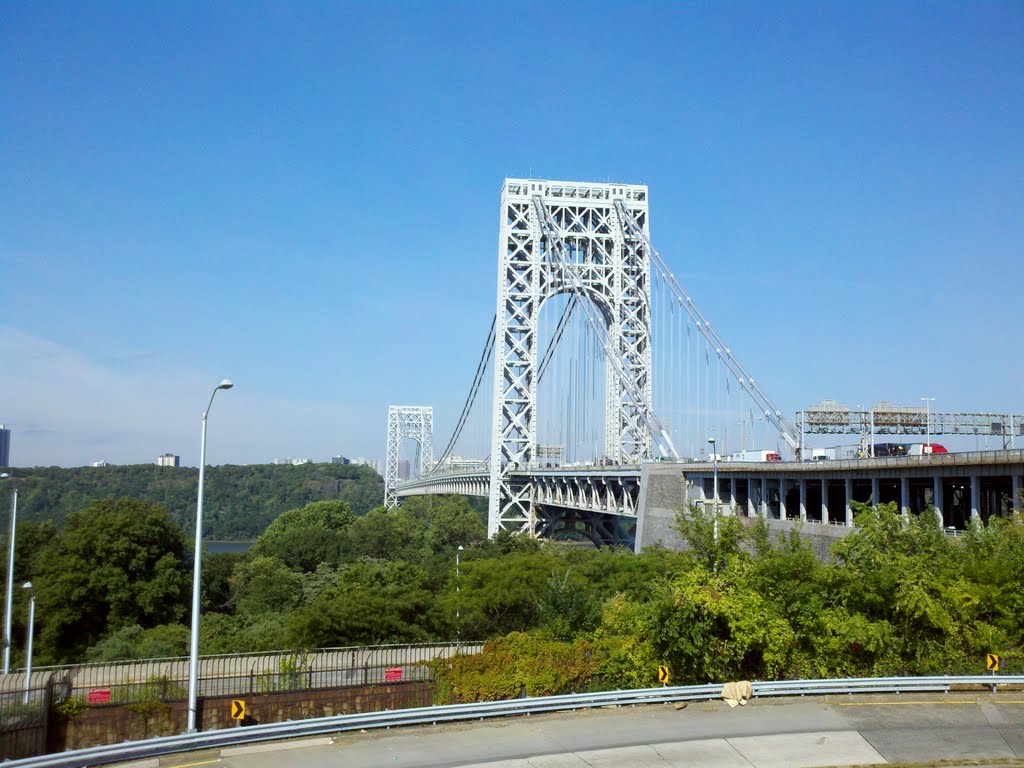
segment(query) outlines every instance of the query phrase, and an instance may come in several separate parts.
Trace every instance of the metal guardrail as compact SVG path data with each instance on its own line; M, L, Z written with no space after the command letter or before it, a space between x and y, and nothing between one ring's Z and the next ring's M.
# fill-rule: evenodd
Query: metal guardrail
M81 768L197 750L219 748L243 744L321 735L355 730L385 728L611 706L622 706L716 699L721 696L723 686L719 684L656 688L516 699L491 702L425 707L395 711L336 716L180 735L85 749L12 761L4 764L13 768ZM1024 686L1024 675L867 678L754 682L751 690L754 698L778 696L807 696L835 694L935 692L946 693L955 688L982 687L996 691L999 686Z

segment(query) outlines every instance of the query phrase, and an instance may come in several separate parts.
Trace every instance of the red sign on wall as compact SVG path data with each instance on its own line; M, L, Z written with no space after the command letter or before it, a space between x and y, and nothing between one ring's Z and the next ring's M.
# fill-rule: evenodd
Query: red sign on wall
M89 704L108 703L111 701L111 692L110 688L89 688L87 696L87 701Z
M402 680L402 668L385 668L385 682L396 682Z

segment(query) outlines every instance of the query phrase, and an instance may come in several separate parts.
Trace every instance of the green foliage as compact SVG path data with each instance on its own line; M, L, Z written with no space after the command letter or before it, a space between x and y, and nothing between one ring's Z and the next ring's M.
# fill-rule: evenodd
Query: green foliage
M546 590L541 593L537 609L537 615L540 626L555 639L572 639L595 628L600 616L600 605L595 591L588 582L577 576L570 569L560 574L556 571L552 571L548 579Z
M277 691L284 691L297 690L307 687L308 673L311 668L312 658L308 653L296 652L283 657L279 661L278 670L267 669L257 675L256 682L257 691L261 693L269 693Z
M235 567L246 561L251 556L244 552L204 552L202 559L201 587L202 595L202 610L204 614L210 612L233 612L234 608L231 591L230 578Z
M607 683L607 687L629 689L648 687L657 684L657 667L666 662L657 643L663 616L671 612L671 597L666 585L657 583L644 601L636 601L623 594L616 595L604 603L600 624L595 633L595 640L606 650L598 673Z
M79 698L71 696L53 706L53 710L61 720L70 721L88 709L87 704ZM34 710L36 705L33 705Z
M42 618L38 644L40 661L58 662L80 658L87 648L108 634L135 625L145 628L176 622L182 617L189 587L184 538L162 508L132 499L95 502L83 511L69 515L63 533L54 538L38 552L34 562L38 615Z
M462 655L433 661L432 668L440 699L455 702L488 701L513 698L519 696L543 696L585 691L601 663L599 648L589 641L581 640L569 643L541 640L528 634L513 633L487 645L484 654Z
M321 593L316 599L293 612L288 621L288 647L301 648L371 644L422 642L436 638L446 622L430 588L431 578L424 569L407 563L365 559L341 569L335 584Z
M302 581L300 576L290 569L280 560L273 557L257 556L239 563L235 568L229 581L236 612L245 615L251 615L269 612L289 612L300 604L302 597Z
M157 713L166 713L168 709L166 701L186 699L188 687L164 675L149 677L145 682L132 684L128 679L124 684L113 687L111 701L127 705L130 710L143 717L150 717Z
M131 659L160 658L182 656L188 653L189 639L189 628L181 624L166 624L146 629L136 624L119 629L86 650L85 657L88 662L107 662Z
M204 560L200 651L205 654L355 645L498 638L482 658L459 658L439 668L441 692L455 699L655 685L657 666L668 664L675 684L733 679L943 673L979 668L986 652L1024 657L1024 523L1019 515L975 525L956 541L944 536L933 513L903 518L893 505L854 505L856 529L834 546L831 562L820 562L798 530L773 539L767 526L693 507L676 518L689 549L678 553L656 547L641 554L547 542L505 532L485 541L481 507L456 496L411 498L398 509L373 508L360 518L345 501L304 501L272 522L249 553L208 555ZM48 524L19 524L19 570L37 585L39 662L118 659L184 654L188 641L189 551L181 531L161 508L133 499L99 502L68 516L63 532ZM266 679L264 686L298 685L304 671L301 652ZM461 544L460 571L456 578L455 558Z
M312 502L338 500L346 502L357 516L379 504L383 496L383 479L369 467L326 463L301 465L227 465L207 467L205 480L204 539L253 540L285 511L302 507ZM191 532L194 522L197 491L198 469L186 467L160 467L152 465L65 468L43 467L13 470L19 479L19 517L27 521L51 520L60 527L71 513L86 508L96 499L131 497L162 506L183 530Z
M704 506L692 504L686 509L679 510L673 525L687 544L689 555L710 571L718 570L734 558L740 555L742 546L749 536L741 519L734 515L727 515L723 509L712 510Z
M235 615L219 614L203 615L200 627L200 654L229 654L250 652L279 650L289 647L287 639L287 626L289 614L277 612L263 612L265 613Z
M265 555L277 558L290 568L305 571L314 570L321 563L336 564L341 558L347 529L357 520L348 503L341 501L317 501L296 509L287 511L271 523L252 548L251 552L256 556Z
M448 612L453 615L457 607L461 615L461 630L464 637L487 638L530 629L535 625L538 613L538 597L546 590L548 577L560 564L554 550L537 549L533 551L514 552L498 558L477 558L471 555L463 560L458 594L448 592Z
M459 545L468 546L481 542L485 536L485 528L478 514L464 498L452 495L414 497L403 502L402 506L390 509L382 507L375 508L359 519L348 530L347 559L370 558L418 562L431 555L443 552L454 553Z

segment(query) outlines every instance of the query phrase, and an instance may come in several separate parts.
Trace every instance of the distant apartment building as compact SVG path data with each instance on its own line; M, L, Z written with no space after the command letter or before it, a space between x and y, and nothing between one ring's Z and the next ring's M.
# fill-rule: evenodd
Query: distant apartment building
M157 457L156 462L156 466L179 467L180 465L180 456L169 453L165 453Z
M10 461L10 439L11 431L4 425L0 423L0 466L5 467L11 466Z
M92 462L91 467L104 467L111 466L108 461L102 460L99 460Z
M368 459L363 457L359 457L351 460L351 465L368 466L379 474L381 473L381 462L377 459Z
M311 458L288 457L283 458L275 458L272 463L275 465L293 465L297 466L311 463Z
M399 480L410 480L411 468L410 461L406 459L399 459L397 463L397 472Z
M331 458L331 463L336 464L348 465L352 463L351 460L341 455L336 455Z

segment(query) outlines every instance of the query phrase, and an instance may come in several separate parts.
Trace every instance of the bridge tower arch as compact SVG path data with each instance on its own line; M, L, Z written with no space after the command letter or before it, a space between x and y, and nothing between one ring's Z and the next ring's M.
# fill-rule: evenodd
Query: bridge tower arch
M389 406L385 480L385 507L392 508L399 504L395 488L400 480L398 471L399 453L402 441L406 439L414 439L418 445L416 468L417 476L424 476L433 464L432 438L433 434L432 406Z
M634 463L652 456L652 438L644 417L644 404L649 411L652 399L650 313L650 255L641 238L623 236L628 230L620 220L617 202L649 239L647 186L637 185L506 179L502 190L498 264L488 535L506 529L537 534L537 519L532 508L533 482L513 473L534 463L537 438L538 321L542 304L557 293L586 291L579 300L594 302L607 324L608 345L616 354L620 367L606 354L604 455L613 462ZM557 228L577 278L569 280L562 265L550 258L551 243L546 241L535 201L542 204ZM635 402L638 392L643 404Z

